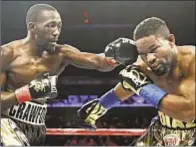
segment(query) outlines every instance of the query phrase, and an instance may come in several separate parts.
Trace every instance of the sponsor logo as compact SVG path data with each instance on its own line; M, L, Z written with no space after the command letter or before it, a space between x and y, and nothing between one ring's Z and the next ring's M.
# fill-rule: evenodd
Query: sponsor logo
M178 135L174 134L169 134L165 136L164 135L163 139L166 146L178 146L180 142L180 139Z

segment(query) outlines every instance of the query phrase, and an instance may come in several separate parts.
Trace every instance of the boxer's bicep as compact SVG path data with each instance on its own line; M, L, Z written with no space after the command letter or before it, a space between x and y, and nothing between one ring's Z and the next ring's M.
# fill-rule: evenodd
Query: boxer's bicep
M127 99L134 94L132 91L126 90L124 89L121 83L119 83L114 87L114 91L115 95L120 99L118 100L122 100L122 101Z
M195 119L195 81L191 78L186 78L181 82L179 87L178 89L178 93L176 94L167 94L161 101L159 106L159 110L160 110L169 116L170 116L177 119L187 121L191 121Z
M0 75L0 79L1 91L4 91L6 80L7 79L5 71L4 73L3 71Z
M10 46L6 45L2 45L4 46L1 46L1 55L0 55L2 59L1 60L2 64L1 62L1 71L4 71L8 69L11 62L12 62L14 54L13 56L13 50Z
M16 101L15 93L13 92L6 92L5 89L6 79L7 79L5 71L4 73L3 71L0 75L1 92L1 97L0 95L1 103L1 109L4 110L5 110L10 107L16 104L18 104L17 99Z
M196 113L195 115L196 108L195 108L196 106L195 105L196 101L195 98L196 100L195 95L195 78L191 77L188 78L183 80L180 85L179 90L180 95L181 95L188 101L188 105L187 106L189 111L188 111L191 116L195 117Z
M180 84L179 89L179 93L185 97L185 98L189 100L190 104L190 108L193 113L194 113L193 115L195 116L195 102L196 102L195 98L196 100L195 95L195 73L196 75L195 70L195 55L192 61L189 66L189 69L187 77L183 79L181 83Z

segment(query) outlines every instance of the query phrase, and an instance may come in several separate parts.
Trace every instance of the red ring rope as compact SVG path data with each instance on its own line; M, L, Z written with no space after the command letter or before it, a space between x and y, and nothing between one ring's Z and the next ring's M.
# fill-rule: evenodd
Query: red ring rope
M85 136L139 136L146 132L146 129L122 129L112 128L108 129L102 128L97 129L94 131L89 130L85 129L77 128L48 128L46 134L49 135L65 135L70 136L74 135Z

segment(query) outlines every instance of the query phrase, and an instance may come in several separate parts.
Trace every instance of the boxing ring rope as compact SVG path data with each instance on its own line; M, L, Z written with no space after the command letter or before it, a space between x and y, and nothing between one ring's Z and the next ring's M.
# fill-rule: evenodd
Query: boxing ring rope
M47 128L47 135L56 135L71 136L75 135L82 136L140 136L147 131L145 130L147 129L122 129L110 128L108 129L104 128L100 128L93 131L94 130L90 130L78 128Z

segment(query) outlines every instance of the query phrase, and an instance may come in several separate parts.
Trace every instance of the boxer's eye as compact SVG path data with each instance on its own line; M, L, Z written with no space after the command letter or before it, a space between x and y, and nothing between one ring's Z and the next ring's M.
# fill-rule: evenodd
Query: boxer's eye
M148 54L146 53L139 53L140 56L146 56Z
M151 50L150 53L155 53L156 52L156 48L155 48Z
M152 48L150 52L148 53L156 53L157 50L159 46L155 46L157 47Z
M50 24L49 23L47 27L49 28L53 28L57 25L53 23Z

